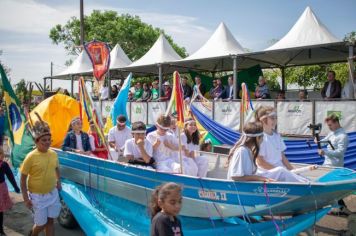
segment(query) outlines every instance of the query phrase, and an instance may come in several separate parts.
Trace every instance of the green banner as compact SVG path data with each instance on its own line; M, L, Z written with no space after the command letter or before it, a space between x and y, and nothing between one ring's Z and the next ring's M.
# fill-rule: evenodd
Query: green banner
M237 76L237 85L240 89L241 88L241 84L244 82L247 86L250 92L256 91L255 90L256 85L257 87L259 76L263 75L260 65L255 65L257 66L254 66L244 70L238 71ZM217 78L215 78L193 71L189 71L190 76L194 81L194 78L198 75L200 76L202 83L205 87L207 92L212 88L212 81ZM231 74L219 78L221 79L223 85L225 86L227 85L227 81L229 76L233 76Z

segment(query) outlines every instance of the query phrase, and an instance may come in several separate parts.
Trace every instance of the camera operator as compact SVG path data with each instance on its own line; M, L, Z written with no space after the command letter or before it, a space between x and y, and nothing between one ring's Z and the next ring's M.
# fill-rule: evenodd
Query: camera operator
M344 130L339 123L339 119L336 115L332 114L325 119L325 122L330 130L331 132L323 139L319 142L324 143L330 141L331 145L327 145L326 150L322 149L318 149L319 154L325 157L325 162L324 160L323 166L340 167L344 167L344 155L349 143L348 136Z
M335 114L329 115L331 116L326 117L325 122L330 130L331 131L324 139L320 140L320 143L330 142L327 146L326 150L322 149L318 149L319 155L324 156L325 160L324 161L323 166L332 167L344 167L344 155L347 149L349 142L348 136L344 129L340 126L339 119ZM336 214L349 215L351 212L347 208L343 200L339 200L340 211ZM314 141L317 143L317 140Z

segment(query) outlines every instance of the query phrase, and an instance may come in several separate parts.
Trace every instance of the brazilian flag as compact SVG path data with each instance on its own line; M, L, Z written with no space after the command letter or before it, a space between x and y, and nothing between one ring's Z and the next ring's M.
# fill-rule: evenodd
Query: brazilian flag
M28 125L22 108L20 102L16 96L6 75L4 69L0 63L0 73L6 108L5 127L5 134L10 138L11 148L11 155L12 165L15 167L19 167L26 156L29 152L33 150L34 146L34 142L30 132L27 127Z

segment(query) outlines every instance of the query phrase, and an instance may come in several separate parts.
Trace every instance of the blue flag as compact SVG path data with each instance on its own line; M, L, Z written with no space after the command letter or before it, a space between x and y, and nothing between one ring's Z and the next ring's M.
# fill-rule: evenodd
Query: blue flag
M115 100L110 112L112 123L114 125L116 125L116 120L119 115L124 115L127 119L127 124L129 124L127 112L126 107L130 86L131 85L132 73L130 73L125 80L119 93Z

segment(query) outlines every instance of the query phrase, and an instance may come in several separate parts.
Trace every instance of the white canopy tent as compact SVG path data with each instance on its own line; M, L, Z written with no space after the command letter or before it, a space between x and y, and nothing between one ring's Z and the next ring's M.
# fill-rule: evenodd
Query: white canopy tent
M119 44L116 44L115 46L110 53L110 70L119 69L121 68L129 65L133 63L132 62L128 57Z
M246 52L241 45L234 37L231 32L225 24L221 22L215 31L202 47L194 53L186 58L182 60L171 63L173 64L186 69L209 71L215 72L218 71L225 71L233 69L234 75L234 86L237 87L237 69L238 55L244 54ZM256 64L256 63L249 65L252 66Z
M135 73L152 74L157 74L158 71L159 79L159 86L162 87L162 79L163 69L165 69L165 73L174 72L169 67L169 63L173 61L181 60L182 59L176 52L162 33L157 40L146 54L139 59L128 66L121 68L122 70Z
M114 48L111 50L110 55L110 62L109 70L110 75L109 78L110 82L113 76L114 77L125 78L127 75L127 73L123 73L120 68L125 67L131 64L132 64L132 62L123 50L119 44L116 44ZM109 81L109 86L111 86L111 84Z
M90 59L88 55L84 49L79 55L68 68L58 74L54 76L54 78L65 79L64 77L68 77L72 75L84 74L88 74L93 72L92 64Z
M286 35L273 45L260 52L248 53L243 55L244 58L254 60L259 63L263 68L274 67L278 67L282 69L282 76L284 79L284 68L294 66L343 62L346 62L349 55L349 51L346 43L336 38L316 16L309 6L308 6L294 25Z

